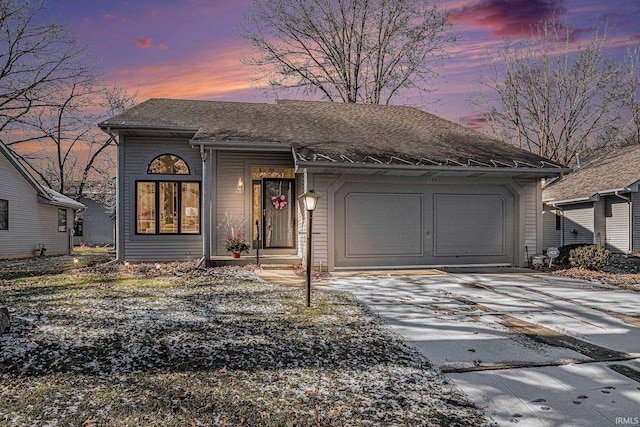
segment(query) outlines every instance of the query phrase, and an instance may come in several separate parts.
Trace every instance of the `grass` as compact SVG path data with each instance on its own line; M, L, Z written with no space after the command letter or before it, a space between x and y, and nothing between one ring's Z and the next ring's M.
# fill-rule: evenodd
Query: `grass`
M76 247L72 255L33 257L17 259L0 260L0 281L24 277L55 274L62 273L77 268L90 266L105 262L114 258L115 254L112 249L104 247ZM78 259L77 263L73 262Z
M245 270L213 269L191 274L189 267L166 265L160 271L146 267L133 270L120 267L71 269L59 274L22 275L0 282L0 302L9 306L12 318L12 333L0 336L0 424L15 426L47 425L108 426L161 425L165 426L254 425L267 426L486 425L485 417L423 359L386 328L349 294L314 290L314 307L305 310L303 290L265 283Z

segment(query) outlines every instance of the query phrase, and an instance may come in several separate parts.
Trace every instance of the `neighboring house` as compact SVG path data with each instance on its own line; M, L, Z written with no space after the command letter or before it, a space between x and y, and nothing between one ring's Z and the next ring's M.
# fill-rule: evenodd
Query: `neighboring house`
M637 192L640 181L640 145L632 145L595 158L584 163L572 173L546 187L543 192L544 247L584 243L601 245L614 252L623 253L640 252L640 197Z
M312 187L321 197L313 217L313 264L335 269L465 265L526 265L528 256L542 252L541 179L555 177L569 170L538 156L412 107L297 101L280 101L270 104L151 99L99 124L105 132L118 136L118 194L116 247L119 261L171 261L225 255L223 230L219 227L228 212L248 219L244 230L255 254L258 237L261 256L290 255L304 258L307 215L298 196ZM260 224L259 236L254 224Z
M74 245L105 246L113 246L115 243L115 212L110 211L100 202L96 200L98 195L92 195L92 198L82 197L77 200L86 206L86 210L77 213L74 226L75 227L74 240Z
M74 212L84 209L84 205L39 184L10 152L7 147L0 143L0 258L33 256L35 254L69 254L72 250L72 240Z

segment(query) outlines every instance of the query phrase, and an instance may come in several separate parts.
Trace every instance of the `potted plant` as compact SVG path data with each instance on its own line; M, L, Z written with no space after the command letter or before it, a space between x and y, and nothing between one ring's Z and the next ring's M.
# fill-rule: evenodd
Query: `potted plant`
M225 219L222 225L225 230L225 241L224 246L226 250L232 252L232 256L235 258L239 258L242 252L247 252L250 248L246 240L244 228L246 221L241 218L234 217L232 213L227 210L225 213Z

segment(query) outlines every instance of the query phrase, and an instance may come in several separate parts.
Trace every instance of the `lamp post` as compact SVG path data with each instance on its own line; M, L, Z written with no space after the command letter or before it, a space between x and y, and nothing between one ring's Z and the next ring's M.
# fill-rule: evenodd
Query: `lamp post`
M317 204L318 196L313 189L308 189L302 196L305 204L305 208L308 212L309 216L307 231L307 247L306 252L307 258L306 262L307 266L306 295L306 307L310 307L311 303L311 286L312 250L312 224L313 212L315 209Z

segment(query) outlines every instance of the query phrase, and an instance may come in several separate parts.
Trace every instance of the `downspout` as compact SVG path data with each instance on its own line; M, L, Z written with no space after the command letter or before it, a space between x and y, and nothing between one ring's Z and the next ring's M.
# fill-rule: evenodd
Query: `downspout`
M203 255L201 259L197 262L196 268L200 267L205 262L211 258L211 202L210 198L211 190L211 161L210 157L202 144L200 146L200 153L202 161L202 173L201 184L202 190L201 201L202 217L201 215L202 227L202 233Z
M116 159L117 163L116 186L116 203L115 234L116 256L116 261L125 262L125 248L124 244L125 240L124 233L124 207L125 203L124 196L124 169L125 161L124 144L121 144L120 138L116 138L112 132L110 127L107 127L106 131L111 137L115 139L117 148L117 154ZM123 135L118 136L123 137Z
M615 196L620 198L626 201L628 205L629 213L629 221L628 223L629 227L628 234L629 234L628 238L629 238L628 242L627 253L628 253L632 252L633 240L632 241L633 235L632 236L633 227L631 226L633 213L632 210L632 205L631 198L623 195L617 190L614 192Z

